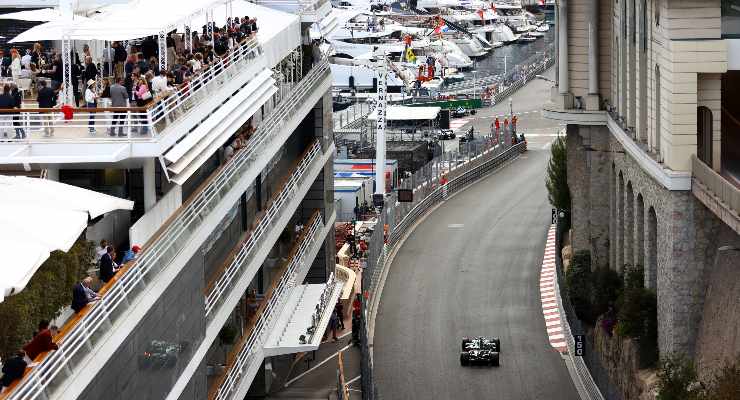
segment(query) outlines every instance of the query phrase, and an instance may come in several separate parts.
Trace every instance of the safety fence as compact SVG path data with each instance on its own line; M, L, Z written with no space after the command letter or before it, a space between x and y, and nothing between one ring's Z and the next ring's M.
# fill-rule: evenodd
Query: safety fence
M557 278L555 282L556 297L560 314L561 323L567 346L567 356L570 360L575 370L575 383L578 387L578 392L592 400L605 400L601 390L592 376L592 369L600 371L599 376L607 377L606 372L600 363L589 340L584 340L582 344L584 347L583 352L584 356L577 356L574 335L585 335L586 331L576 316L573 306L569 299L565 290L565 277L561 254L563 240L568 224L567 219L558 217L556 228L556 264ZM587 364L584 358L588 358L590 362Z
M361 347L361 386L364 400L381 399L373 379L372 334L368 322L376 312L379 301L374 297L385 269L388 255L419 218L435 206L450 196L462 190L470 184L494 171L526 150L526 143L520 143L513 146L498 146L486 141L478 144L471 143L463 152L446 153L428 163L414 174L402 180L399 188L413 190L414 202L398 203L395 193L386 199L384 208L378 213L378 221L369 241L367 263L362 276L362 289L366 296L361 315L363 322L360 329Z

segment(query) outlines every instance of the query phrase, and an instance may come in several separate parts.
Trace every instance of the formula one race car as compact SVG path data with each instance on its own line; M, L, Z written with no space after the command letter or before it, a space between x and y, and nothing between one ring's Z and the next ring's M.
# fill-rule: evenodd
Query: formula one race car
M500 342L500 338L494 338L476 337L474 338L463 338L462 341L460 357L460 362L462 366L466 366L475 364L484 365L499 366Z

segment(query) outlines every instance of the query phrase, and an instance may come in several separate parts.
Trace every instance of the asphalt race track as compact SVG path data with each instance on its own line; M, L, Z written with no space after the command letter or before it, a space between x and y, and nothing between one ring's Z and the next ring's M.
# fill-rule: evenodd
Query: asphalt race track
M548 343L539 295L539 274L550 216L544 180L549 150L530 141L531 150L508 166L448 200L422 222L408 238L395 257L385 284L376 321L374 347L376 385L380 399L490 399L523 400L527 399L568 400L579 399L563 359ZM459 362L460 340L465 335L500 336L502 349L499 367L461 367Z

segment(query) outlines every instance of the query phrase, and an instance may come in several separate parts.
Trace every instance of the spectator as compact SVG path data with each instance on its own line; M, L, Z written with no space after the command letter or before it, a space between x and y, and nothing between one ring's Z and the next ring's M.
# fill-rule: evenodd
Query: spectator
M136 66L138 67L141 74L144 74L149 71L149 64L146 60L145 56L142 52L137 54L137 59Z
M88 276L78 283L73 287L73 297L71 307L78 314L88 303L96 301L100 299L100 297L96 292L91 289L92 278Z
M31 69L31 63L33 62L31 59L31 50L26 50L26 52L21 59L21 66L26 69Z
M129 97L126 88L122 85L123 79L119 76L115 78L115 83L110 88L111 107L127 107ZM114 112L112 124L109 135L114 137L115 133L116 123L118 123L118 136L124 136L123 127L124 126L126 111L117 112Z
M44 320L39 323L39 330L31 341L22 348L24 350L29 360L33 362L38 355L44 352L52 350L57 350L58 346L53 341L53 337L57 335L59 329L54 325L49 326L49 322Z
M47 83L44 79L38 82L39 89L38 90L37 100L40 108L54 108L57 102L56 93L53 89L47 86ZM52 124L53 118L53 114L49 112L45 113L42 113L43 122L46 137L53 136L54 130Z
M150 88L145 78L140 78L135 88L134 93L134 97L136 101L137 107L146 107L151 101L153 96L152 96ZM141 120L142 127L139 133L143 135L148 133L148 129L146 117L142 115L142 122Z
M114 247L109 245L106 249L106 253L102 255L100 261L100 265L99 276L101 281L105 283L109 282L114 276L118 269L116 264L114 260L115 258L115 252Z
M113 62L115 58L115 51L111 45L107 43L103 49L102 56L102 74L100 75L107 76L113 76Z
M85 59L84 69L82 73L82 77L85 82L91 80L95 81L98 75L98 71L90 56L86 56Z
M26 138L25 131L22 126L20 112L13 115L13 124L15 128L15 132L16 134L15 139L21 139ZM19 89L15 83L11 83L11 95L13 99L13 108L20 110L22 105L22 96Z
M99 244L100 245L95 248L95 260L96 264L99 264L100 260L103 255L107 253L108 242L104 239L102 239Z
M33 63L37 65L38 66L42 66L45 62L44 56L43 47L40 43L36 42L33 46L33 50L31 52L31 63Z
M169 95L172 89L168 84L167 78L164 71L159 71L156 77L152 78L152 89L155 96L161 97L165 97Z
M340 329L344 330L345 328L344 319L343 306L341 302L342 301L337 301L335 308L335 313L337 314L338 318L338 325Z
M339 339L337 337L337 333L338 323L339 325L337 314L336 312L332 312L329 322L329 324L328 328L331 332L332 336L332 341L335 342Z
M129 54L131 55L128 55L123 67L125 77L126 76L127 77L134 73L134 69L136 68L136 58L133 54ZM125 49L124 52L125 54Z
M95 84L94 80L91 79L87 81L87 87L84 94L86 108L95 109L97 106L97 100L98 96L94 89ZM89 112L89 131L91 135L95 135L95 130L94 125L95 115L93 112Z
M137 256L141 249L139 245L135 245L125 252L123 257L121 261L121 265L123 265L129 262L130 261L135 260Z
M15 101L11 93L11 89L9 84L5 84L2 88L2 94L0 94L0 109L13 109L15 105ZM8 136L8 130L10 130L13 124L12 122L13 118L11 113L4 113L0 115L0 120L2 127L3 131L3 135L6 139Z
M100 107L105 108L110 106L111 102L110 94L110 90L111 86L109 78L102 78L102 88L100 91Z
M21 57L17 49L13 48L11 51L11 62L10 67L11 75L15 80L20 78L22 66Z
M15 355L7 360L3 365L2 369L3 375L0 381L0 392L5 387L9 387L13 382L23 377L26 368L28 364L24 359L25 355L24 351L18 351Z
M115 77L124 77L124 65L127 61L128 55L123 45L119 42L113 42L112 46L113 46L114 53L115 73Z

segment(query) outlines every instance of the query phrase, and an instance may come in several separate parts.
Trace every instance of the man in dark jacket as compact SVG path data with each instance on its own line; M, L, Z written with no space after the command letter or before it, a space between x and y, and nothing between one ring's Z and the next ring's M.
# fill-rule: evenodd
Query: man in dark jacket
M23 377L27 364L24 359L25 355L24 351L20 351L5 362L2 368L3 375L0 381L0 391L4 387L9 387L14 381Z
M114 249L113 246L108 246L106 254L103 255L100 260L100 270L99 272L101 281L106 283L112 279L116 271L113 258Z
M11 89L9 84L5 84L2 88L2 94L0 94L0 109L12 109L15 105L15 101L11 93ZM6 139L8 136L8 131L12 124L12 114L0 114L0 125L2 125L3 135Z
M38 85L38 95L37 100L39 104L39 108L54 108L57 101L55 92L52 88L48 87L47 82L43 80L39 80ZM53 113L44 113L40 115L44 118L45 136L52 136L54 132L54 129L51 123L53 119Z
M15 132L16 134L15 139L21 139L26 138L26 134L21 122L20 111L18 114L14 114L13 119L13 124L15 128ZM20 91L15 83L11 83L11 95L14 101L13 104L13 108L20 110L22 105L22 96Z
M129 95L127 90L123 85L123 80L121 77L117 77L114 84L110 88L111 107L127 107ZM125 123L125 112L115 112L113 116L112 126L109 132L109 136L114 136L117 122L118 124L118 136L125 136L123 130L123 126Z

